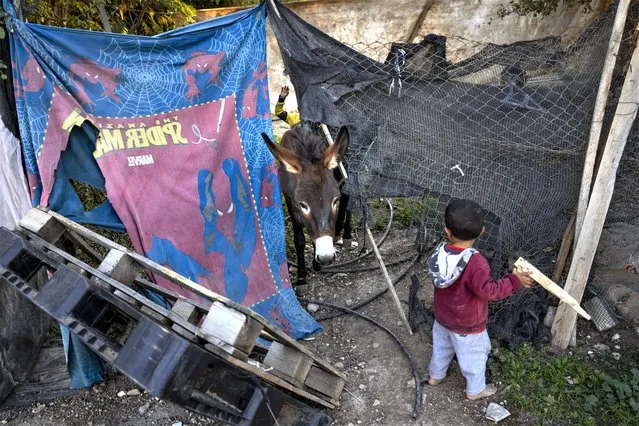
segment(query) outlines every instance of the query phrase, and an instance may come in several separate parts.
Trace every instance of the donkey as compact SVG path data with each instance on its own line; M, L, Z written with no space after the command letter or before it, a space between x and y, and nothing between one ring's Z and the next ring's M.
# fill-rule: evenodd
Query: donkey
M349 141L349 135L346 126L340 129L333 145L327 146L325 138L303 126L298 125L285 132L280 145L275 144L266 134L262 133L263 138L274 157L278 160L279 178L282 189L293 227L295 247L298 265L296 286L306 285L307 271L304 257L305 245L304 226L306 228L314 246L313 267L316 270L334 261L336 254L333 242L340 197L340 182L336 179L334 171L347 152Z

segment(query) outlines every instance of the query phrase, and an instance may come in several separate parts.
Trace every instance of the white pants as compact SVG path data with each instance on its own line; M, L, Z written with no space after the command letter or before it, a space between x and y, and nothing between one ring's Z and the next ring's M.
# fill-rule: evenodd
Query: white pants
M433 327L433 351L429 367L429 376L434 379L442 379L446 376L448 368L455 354L460 368L466 380L466 393L472 395L480 394L486 387L485 375L487 359L491 349L490 340L486 331L476 334L458 334L448 330L435 321Z

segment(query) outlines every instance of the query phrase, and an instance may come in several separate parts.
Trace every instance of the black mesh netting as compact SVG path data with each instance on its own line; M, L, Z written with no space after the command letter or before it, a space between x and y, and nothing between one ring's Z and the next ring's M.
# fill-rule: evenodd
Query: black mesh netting
M348 192L362 210L373 197L413 197L420 200L419 238L440 239L444 208L452 198L468 198L480 203L487 211L486 233L478 242L478 247L489 259L496 275L505 273L514 257L522 256L550 275L563 232L576 207L585 152L597 89L614 18L615 6L605 12L573 43L567 46L557 37L508 45L484 45L459 38L428 35L413 43L376 44L347 46L306 23L284 6L278 3L279 16L271 9L271 24L279 44L285 67L295 88L302 119L326 123L333 128L346 125L350 131ZM544 294L528 291L498 307L502 310L511 309L510 315L529 315L521 323L542 323L547 303ZM518 327L510 318L502 327Z

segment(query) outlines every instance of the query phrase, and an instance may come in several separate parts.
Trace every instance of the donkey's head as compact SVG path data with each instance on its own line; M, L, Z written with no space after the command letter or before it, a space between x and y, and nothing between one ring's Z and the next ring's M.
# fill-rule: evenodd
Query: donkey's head
M315 253L315 261L321 264L331 263L335 258L335 250L333 244L338 204L340 196L339 184L333 172L346 153L349 142L349 135L345 126L340 129L333 145L328 146L324 137L300 126L296 126L284 134L281 145L274 144L266 134L262 135L270 151L279 162L280 182L291 213L305 226L310 237L314 241Z

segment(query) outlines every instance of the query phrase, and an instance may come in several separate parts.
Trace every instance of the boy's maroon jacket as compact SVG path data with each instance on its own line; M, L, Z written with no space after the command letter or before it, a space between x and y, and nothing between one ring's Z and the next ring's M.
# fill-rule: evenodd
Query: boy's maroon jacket
M488 302L501 300L510 296L513 292L521 287L521 283L518 277L513 274L508 275L498 280L492 280L490 272L490 267L484 256L477 252L472 255L460 276L449 286L445 288L434 288L434 311L436 321L450 331L460 334L470 334L483 332L486 328L488 313ZM459 254L463 250L449 245L441 248L452 255Z

